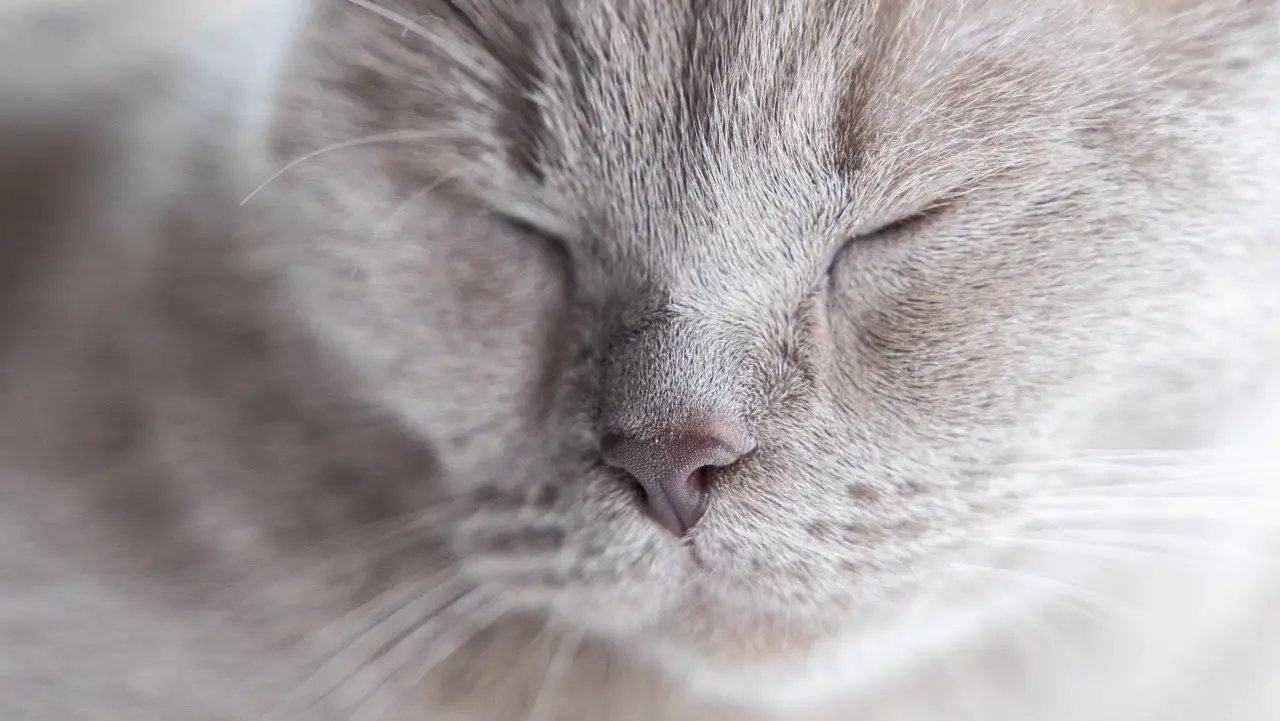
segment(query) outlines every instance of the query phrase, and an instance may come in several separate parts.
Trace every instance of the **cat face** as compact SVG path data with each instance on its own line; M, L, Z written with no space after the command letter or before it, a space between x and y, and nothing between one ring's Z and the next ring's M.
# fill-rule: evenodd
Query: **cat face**
M813 676L819 652L888 628L913 633L898 611L914 603L962 607L958 563L989 560L996 536L1033 518L1038 499L1070 480L1015 472L1019 460L1069 455L1094 444L1142 447L1166 437L1168 413L1131 414L1156 393L1170 409L1220 392L1181 381L1190 370L1227 363L1229 341L1257 331L1256 314L1237 314L1248 276L1265 210L1238 200L1273 181L1250 165L1249 143L1269 142L1222 101L1252 82L1212 51L1227 32L1248 47L1246 3L1190 3L860 2L405 2L379 5L412 21L407 30L359 6L328 9L320 26L340 29L348 47L324 47L332 80L315 85L360 133L423 132L370 153L377 173L318 171L368 218L395 214L395 228L357 248L330 214L316 212L329 229L309 240L309 267L322 271L331 332L442 451L452 493L470 504L445 531L467 574L507 599L654 656L663 666L742 693Z

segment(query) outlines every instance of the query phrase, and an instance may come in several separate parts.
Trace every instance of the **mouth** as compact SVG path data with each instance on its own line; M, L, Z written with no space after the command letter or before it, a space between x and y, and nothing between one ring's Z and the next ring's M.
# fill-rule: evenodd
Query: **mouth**
M464 522L456 551L472 576L524 610L551 618L556 625L586 633L648 657L667 669L703 669L698 673L733 678L750 677L761 669L805 667L814 650L833 638L847 636L863 616L867 593L848 591L868 584L882 588L884 581L868 569L864 584L838 583L843 570L818 554L821 538L775 534L759 516L732 504L712 507L690 532L676 535L644 509L636 490L619 481L614 470L597 468L569 493L560 493L555 506L485 504L487 510ZM546 536L548 542L536 549L530 540ZM557 531L554 539L544 533L549 526ZM796 544L784 553L778 543Z

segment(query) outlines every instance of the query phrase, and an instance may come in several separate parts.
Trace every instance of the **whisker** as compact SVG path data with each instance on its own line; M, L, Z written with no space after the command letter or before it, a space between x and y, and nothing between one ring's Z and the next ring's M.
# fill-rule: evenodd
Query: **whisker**
M991 574L1005 577L1042 590L1060 594L1054 601L1090 618L1104 623L1108 621L1087 608L1073 602L1069 599L1086 601L1095 607L1117 617L1131 618L1135 615L1130 611L1119 606L1102 595L1071 583L1033 573L1007 568L960 562L950 564L957 569Z
M547 690L562 683L581 647L584 639L583 633L579 631L571 631L562 636L550 659L540 687L529 707L529 711L525 717L526 721L543 721L544 716L550 712L549 695Z
M454 176L447 175L425 185L420 189L406 198L378 227L375 232L370 238L368 245L372 245L394 226L395 221L415 202L428 195L445 182L449 180Z
M1112 491L1119 493L1131 493L1138 497L1139 492L1179 493L1183 495L1190 491L1206 492L1211 491L1220 491L1231 488L1237 483L1230 480L1215 480L1198 476L1190 478L1165 478L1153 480L1140 480L1128 481L1109 479L1104 482L1096 482L1082 483L1073 481L1070 486L1057 488L1052 492L1036 494L1036 497L1054 497L1058 496L1077 497L1091 493L1101 493L1110 497ZM1238 488L1245 493L1250 491L1249 484L1240 482Z
M1003 464L1015 467L1025 465L1037 466L1062 464L1069 465L1085 462L1106 465L1132 465L1137 464L1186 465L1189 459L1212 458L1216 452L1206 449L1130 449L1118 450L1098 449L1074 451L1071 455L1048 458L1033 458L1008 461Z
M1251 507L1264 507L1280 509L1280 502L1255 488L1238 494L1221 493L1181 496L1183 495L1137 494L1097 494L1080 492L1066 492L1033 496L1031 500L1038 501L1042 498L1060 503L1071 503L1084 504L1097 502L1115 505L1119 502L1128 501L1145 505L1153 503L1164 503L1168 505L1179 505L1188 501L1199 503L1247 504Z
M1250 476L1266 469L1253 462L1244 461L1220 449L1201 449L1188 451L1138 451L1099 453L1084 453L1067 457L1010 461L997 465L1002 468L1046 474L1060 474L1072 477L1105 475L1108 483L1126 481L1134 477L1153 477L1152 480L1189 481L1198 479L1207 483L1230 482L1231 478L1240 475Z
M494 597L482 594L479 589L473 589L457 599L440 613L422 623L386 654L379 665L391 665L390 672L382 674L371 690L362 697L351 716L351 721L380 718L397 699L397 693L382 694L384 690L411 668L415 669L401 688L406 690L416 688L427 679L434 670L473 640L476 636L503 616L507 608ZM444 615L461 615L460 623L448 625L444 623ZM412 652L420 648L421 656L415 659ZM375 703L381 696L381 703Z
M1092 538L1098 538L1116 540L1136 540L1154 543L1169 542L1176 544L1184 542L1195 544L1214 545L1214 541L1193 536L1164 532L1147 531L1143 530L1094 528L1064 528L1060 526L1055 526L1042 529L1036 529L1040 532L1046 532L1051 535L1072 536L1086 536ZM1230 544L1221 544L1228 547Z
M1222 470L1219 466L1196 465L1141 466L1127 465L1107 465L1091 464L1063 464L1027 470L1036 476L1061 477L1105 484L1159 481L1181 482L1208 481L1213 480L1213 472Z
M1158 507L1134 503L1090 507L1086 504L1052 506L1033 509L1030 514L1038 521L1055 522L1070 520L1100 520L1123 519L1131 521L1166 522L1183 521L1248 523L1266 526L1280 523L1280 514L1269 512L1250 506L1235 506L1219 507L1185 504L1180 505L1164 504Z
M343 552L357 551L400 534L419 529L435 521L446 519L456 515L458 506L464 499L454 498L433 503L431 507L416 509L363 525L321 540L291 555L298 559L319 556L327 558L332 556L331 550L336 550L341 544L348 544Z
M457 174L448 174L426 184L421 188L409 196L395 208L393 212L383 221L371 235L366 244L366 249L371 249L395 226L395 222L415 203L433 192L444 183L455 178Z
M438 513L424 514L406 514L394 523L384 524L364 535L342 552L350 554L356 551L367 555L375 546L377 555L384 557L401 550L413 544L437 537L427 530L435 522L449 518L451 509L439 509Z
M1189 476L1202 476L1206 466L1186 463L1148 464L1113 463L1094 461L1056 461L1048 462L1026 463L1005 467L1017 473L1041 475L1094 478L1100 476L1119 480L1136 477L1147 478L1154 476L1161 478L1181 478Z
M383 559L413 544L428 540L432 537L430 533L417 533L436 520L448 518L453 509L451 504L447 506L407 513L362 526L320 541L283 559L295 571L271 582L264 588L256 578L239 585L248 586L245 594L263 594L282 584L301 578L306 578L314 570L329 564L338 564L353 554L368 555L372 553Z
M385 558L411 544L429 540L433 534L413 534L436 519L447 518L454 510L453 502L423 510L418 510L357 527L315 542L297 551L288 551L282 554L280 572L268 578L253 575L231 580L213 591L217 596L220 610L210 614L208 621L214 628L228 619L260 602L266 602L278 608L282 601L274 595L281 589L293 585L305 588L316 582L320 574L339 567L353 554L363 554L362 563L367 563L370 553ZM377 544L383 544L402 535L409 537L394 545L370 549ZM301 592L296 589L285 592L292 595Z
M986 539L994 544L1000 544L1044 547L1053 550L1078 554L1100 555L1105 558L1134 560L1135 558L1144 560L1154 555L1151 550L1116 546L1107 544L1071 541L1045 538L1010 536L999 536Z
M1167 509L1176 511L1191 510L1247 510L1258 512L1280 513L1280 503L1255 495L1226 496L1218 495L1189 496L1137 495L1099 495L1061 494L1034 498L1028 506L1034 509L1070 509L1095 507L1108 509L1119 508L1129 508L1145 510L1156 509Z
M1036 494L1033 500L1037 506L1079 505L1091 503L1104 503L1114 505L1127 502L1144 505L1155 503L1163 503L1170 504L1190 501L1200 503L1248 503L1252 505L1260 501L1266 502L1257 493L1244 490L1235 496L1219 493L1121 493L1119 488L1116 493L1096 493L1097 489L1088 489L1090 494L1069 492ZM1214 491L1222 490L1215 487Z
M1134 530L1113 531L1105 529L1072 529L1060 532L1066 535L1100 540L1094 542L1120 544L1126 541L1136 541L1169 552L1185 552L1208 555L1216 560L1227 561L1250 565L1257 564L1263 565L1273 560L1253 549L1246 549L1225 541L1220 541L1168 533Z
M285 173L303 163L325 154L345 149L384 142L390 142L437 139L447 136L439 130L427 130L400 130L376 134L332 144L305 154L288 163L271 175L244 198L239 205L244 206L265 188Z
M1053 538L1041 536L1003 536L990 538L990 542L1029 546L1036 546L1065 553L1090 556L1113 560L1141 560L1162 559L1171 560L1188 559L1193 556L1208 556L1217 561L1230 561L1242 563L1256 562L1261 563L1262 557L1236 549L1227 544L1216 544L1198 539L1184 539L1168 534L1149 534L1156 538L1148 539L1148 545L1141 546L1105 540L1077 540L1070 538Z
M468 46L438 29L426 26L407 16L368 0L346 0L349 4L363 9L401 27L403 35L412 34L428 42L436 49L448 53L465 68L474 65L475 58L466 56L462 51Z
M332 662L337 655L345 652L362 641L372 638L377 639L372 634L380 629L383 624L396 620L398 614L408 611L412 603L445 595L448 589L459 585L457 579L451 576L457 570L451 562L421 581L397 584L379 593L311 635L311 639L317 640L329 636L336 636L336 640L327 644L327 648L315 654L329 659L326 663ZM354 628L358 630L342 633L342 628Z
M456 593L462 585L455 577L448 577L440 584L440 573L426 579L393 587L334 622L346 626L354 625L363 630L344 636L319 667L281 701L266 718L279 718L278 714L298 704L309 710L337 690L350 675L352 666L358 669L380 650L420 624L423 616L432 617L442 606L440 599ZM372 651L352 659L360 646L372 646Z
M364 9L400 26L407 32L412 32L429 40L433 40L429 30L408 17L372 2L368 0L345 0L351 4Z
M350 4L369 12L400 27L402 37L415 36L424 40L437 52L443 53L456 64L456 68L464 72L468 72L483 82L492 82L491 73L505 74L510 71L503 66L493 67L486 64L484 55L475 49L474 44L467 41L450 27L421 24L417 19L433 17L428 13L411 17L397 12L370 0L345 0ZM505 40L509 43L518 41L508 34ZM495 28L489 27L490 33Z
M1148 484L1157 485L1202 485L1232 482L1232 476L1221 467L1213 466L1175 466L1163 467L1141 466L1103 466L1083 464L1063 464L1039 468L1021 469L1011 477L1018 478L1030 478L1066 482L1070 488L1106 488Z

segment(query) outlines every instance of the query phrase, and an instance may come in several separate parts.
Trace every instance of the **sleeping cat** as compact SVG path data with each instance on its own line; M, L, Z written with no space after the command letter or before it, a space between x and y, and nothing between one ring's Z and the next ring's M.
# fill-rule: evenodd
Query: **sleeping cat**
M88 0L11 11L0 125L0 718L16 720L849 721L1265 721L1280 717L1280 482L1275 434L1280 428L1280 5L1264 0L349 0L153 3Z

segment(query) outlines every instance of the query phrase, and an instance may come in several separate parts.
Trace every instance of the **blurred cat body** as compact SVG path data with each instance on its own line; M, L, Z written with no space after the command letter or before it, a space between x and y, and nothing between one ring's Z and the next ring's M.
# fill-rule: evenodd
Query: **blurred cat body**
M1280 715L1277 363L1280 353L1280 8L1269 2L938 1L562 2L388 0L263 2L180 43L182 62L138 62L59 125L6 146L6 235L22 240L1 252L0 339L4 344L0 421L4 502L0 514L0 710L11 719L422 719L567 721L806 720L1264 721ZM705 512L682 539L648 517L635 466L608 454L616 439L667 454L694 423L743 440L731 463L708 464ZM10 82L0 97L33 91Z

